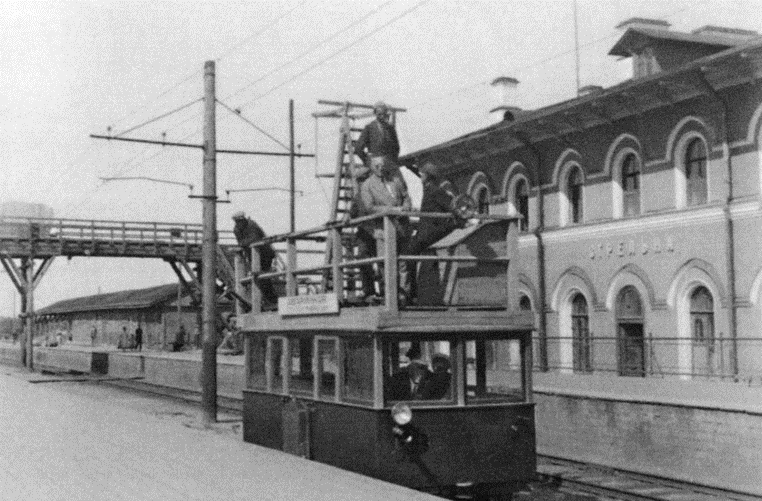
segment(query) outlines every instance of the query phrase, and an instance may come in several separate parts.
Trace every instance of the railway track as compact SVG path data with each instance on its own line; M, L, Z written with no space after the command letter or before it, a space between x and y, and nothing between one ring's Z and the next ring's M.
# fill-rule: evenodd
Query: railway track
M546 456L538 455L538 473L543 483L552 483L562 492L592 494L606 500L637 501L760 501L762 498L732 491L712 488L666 479Z

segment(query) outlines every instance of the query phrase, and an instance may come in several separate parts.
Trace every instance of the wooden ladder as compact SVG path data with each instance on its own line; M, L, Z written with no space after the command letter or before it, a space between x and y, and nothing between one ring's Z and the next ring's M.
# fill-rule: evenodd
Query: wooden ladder
M341 119L334 174L325 177L332 177L334 181L328 224L341 222L349 218L352 202L359 190L359 184L355 174L360 161L354 152L354 145L362 131L355 123L358 119L373 119L373 105L345 102L319 101L319 103L339 107L327 112L313 114L314 118L327 117ZM362 289L358 269L345 269L343 273L344 278L339 299L351 299ZM341 239L342 259L352 259L356 257L356 228L341 228L340 235ZM329 266L333 258L333 238L330 232L326 242L324 266ZM330 273L326 272L322 280L322 288L324 292L335 290ZM391 115L391 124L395 123L397 112L407 110L390 107Z
M335 168L333 176L334 183L329 216L329 222L340 222L349 218L353 200L358 193L359 185L356 176L356 168L359 162L354 153L354 145L362 129L354 127L355 118L350 113L351 103L344 103L339 111L341 120ZM341 228L340 233L342 254L342 259L351 259L355 254L355 228ZM344 270L344 278L340 295L340 300L355 293L360 287L357 274L354 270ZM324 263L327 267L333 261L333 234L329 234L326 243L326 249ZM326 273L323 277L322 289L326 291L331 290L335 291L330 274Z

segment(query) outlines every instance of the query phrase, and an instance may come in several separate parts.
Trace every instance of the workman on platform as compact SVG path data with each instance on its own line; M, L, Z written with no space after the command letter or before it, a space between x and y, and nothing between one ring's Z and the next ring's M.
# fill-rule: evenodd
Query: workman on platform
M250 245L265 238L266 235L262 228L254 221L246 216L244 212L237 212L232 217L234 224L234 229L233 231L239 246L244 250L243 255L247 268L251 270L251 260ZM260 258L260 268L262 272L268 271L272 268L272 264L276 257L276 252L270 244L258 247ZM263 301L272 305L277 304L278 297L271 280L261 280L259 284L262 294Z

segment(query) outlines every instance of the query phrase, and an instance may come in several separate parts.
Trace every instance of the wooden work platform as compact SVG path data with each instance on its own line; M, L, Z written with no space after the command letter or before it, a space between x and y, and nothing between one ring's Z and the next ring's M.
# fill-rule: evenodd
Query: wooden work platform
M335 315L321 315L282 317L277 312L241 315L240 320L243 332L291 332L324 330L350 332L425 332L429 333L448 332L481 332L502 330L519 331L533 331L533 316L531 312L484 309L424 309L391 311L381 307L365 307L345 308Z

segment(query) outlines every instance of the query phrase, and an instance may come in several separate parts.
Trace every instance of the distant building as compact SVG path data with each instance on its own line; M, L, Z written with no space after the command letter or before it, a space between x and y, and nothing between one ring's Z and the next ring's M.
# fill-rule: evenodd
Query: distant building
M96 345L117 346L123 327L127 327L128 332L132 334L138 326L142 326L144 347L154 349L163 349L175 339L175 335L182 324L190 338L191 344L195 344L198 338L197 319L198 308L194 307L188 294L177 283L148 288L123 291L63 300L36 311L37 329L36 336L54 335L60 330L71 335L73 344L91 345L91 330L95 325L97 332ZM220 306L230 310L230 304Z

